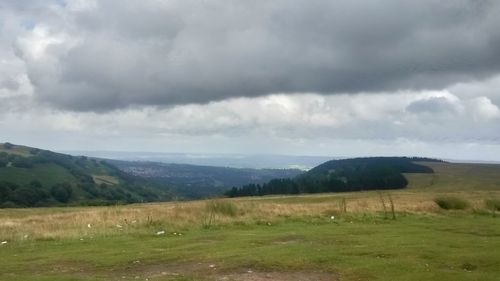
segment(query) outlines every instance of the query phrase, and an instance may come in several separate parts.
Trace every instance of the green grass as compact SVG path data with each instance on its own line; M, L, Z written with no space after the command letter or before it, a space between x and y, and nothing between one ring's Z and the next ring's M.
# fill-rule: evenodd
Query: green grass
M498 199L487 199L489 200L485 200L485 204L488 209L494 211L500 211L500 200Z
M36 164L34 168L27 169L25 168L8 167L0 168L0 179L4 181L11 182L21 185L25 185L29 183L34 180L38 180L45 186L51 186L57 183L66 182L72 183L77 181L76 180L73 175L72 175L64 168L55 164L50 163L46 164Z
M159 237L148 228L136 233L93 238L84 236L80 239L20 241L2 246L0 261L0 280L7 280L50 280L109 280L118 273L131 280L137 276L142 280L173 280L154 277L156 273L177 268L186 269L177 280L201 280L208 275L198 274L198 262L204 265L215 264L222 272L249 268L255 271L325 271L338 274L345 280L497 280L500 273L500 227L497 219L485 216L421 216L407 215L396 221L386 221L374 216L346 217L334 223L327 218L318 220L284 220L271 226L255 224L243 225L231 225L208 230L196 228L186 230L183 236L164 235Z
M221 226L211 229L196 227L182 230L174 229L166 230L166 235L156 235L156 229L144 228L135 232L93 237L84 235L79 239L60 239L15 241L0 247L2 263L0 270L0 280L117 280L123 277L127 280L136 278L154 280L213 280L228 273L251 269L256 272L295 272L330 272L347 280L497 280L500 273L500 225L498 219L470 214L446 216L400 215L398 221L387 221L376 215L345 216L333 222L329 217L321 218L284 219L272 224L238 224ZM179 274L175 279L159 274L163 272L175 272ZM183 236L172 235L173 231L183 233ZM216 265L217 271L210 269L209 264Z
M500 165L496 164L474 164L452 163L422 163L432 168L436 172L433 174L405 174L409 181L409 188L426 191L427 190L454 191L465 190L469 191L482 190L498 190L500 183Z

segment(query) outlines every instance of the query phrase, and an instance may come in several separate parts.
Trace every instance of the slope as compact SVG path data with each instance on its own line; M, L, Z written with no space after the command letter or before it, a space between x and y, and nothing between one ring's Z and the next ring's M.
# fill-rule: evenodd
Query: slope
M404 174L413 173L424 173L429 174L433 173L432 168L417 163L423 161L441 163L442 161L433 159L423 158L393 157L370 157L366 158L359 158L336 160L332 160L324 163L298 176L294 179L275 179L266 184L260 185L251 184L240 188L233 188L225 194L231 197L274 194L291 194L310 193L333 192L341 192L388 189L397 189L404 188L408 185L408 181Z
M416 190L428 190L430 189L438 191L475 191L479 190L484 191L500 190L500 164L457 163L422 162L421 164L429 167L435 172L432 174L404 174L409 182L408 188Z
M128 203L159 200L167 198L168 194L146 186L139 180L124 173L105 161L82 156L76 157L25 146L4 143L0 145L0 206L7 207L24 206L45 206L69 204L99 204Z

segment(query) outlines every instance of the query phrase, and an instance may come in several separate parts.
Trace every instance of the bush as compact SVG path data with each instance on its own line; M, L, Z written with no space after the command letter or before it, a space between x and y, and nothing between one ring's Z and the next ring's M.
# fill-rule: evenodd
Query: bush
M17 189L10 195L10 199L15 203L20 206L30 207L33 206L42 199L43 195L41 197L38 193L33 190L28 188L23 187L18 189Z
M441 198L437 198L434 200L437 205L441 208L447 210L461 210L465 209L469 207L469 203L465 200L460 198L454 197L439 197Z
M500 200L498 199L489 199L491 200L486 200L485 203L486 207L491 210L496 211L500 211Z
M52 187L50 192L53 197L58 201L62 203L67 203L71 197L72 193L72 189L70 185L66 183L62 183L64 184L56 184L56 185Z

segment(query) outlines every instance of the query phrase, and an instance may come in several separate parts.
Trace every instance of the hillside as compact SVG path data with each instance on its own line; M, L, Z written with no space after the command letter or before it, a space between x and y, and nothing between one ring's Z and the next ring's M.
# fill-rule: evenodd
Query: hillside
M336 160L332 160L324 163L300 175L293 179L274 179L267 183L262 185L254 184L244 186L240 188L234 188L225 193L231 197L275 194L297 194L306 193L339 192L392 189L398 189L408 187L408 180L405 174L431 174L434 172L431 167L420 164L424 161L432 163L442 163L441 160L422 158L394 157L369 157L367 158L359 158Z
M500 164L461 163L420 162L420 164L430 168L435 172L432 174L404 174L409 182L408 188L414 190L420 190L425 191L430 190L445 191L475 191L479 190L486 191L494 191L500 189Z
M240 186L252 183L263 184L275 178L292 178L302 173L302 171L297 169L262 169L240 168L221 167L181 164L172 164L152 162L107 160L112 164L124 172L131 175L142 178L152 184L158 186L169 186L176 195L183 198L192 199L208 197L218 195L232 186Z
M9 207L43 206L69 204L96 204L127 203L162 200L169 197L167 193L143 185L136 179L122 172L105 161L83 157L76 157L30 147L6 143L0 145L0 206Z
M0 254L2 258L0 280L22 281L58 280L62 281L133 280L178 281L259 281L264 280L287 281L377 281L396 280L419 281L423 280L440 281L497 281L500 274L500 208L492 209L488 202L500 202L500 189L453 192L411 187L411 180L408 188L396 190L287 196L272 196L146 204L106 207L84 207L29 209L0 209ZM441 209L435 199L443 196L451 196L469 203L464 209ZM458 172L463 166L442 164L452 173ZM484 166L480 166L468 174L474 178L482 173ZM392 217L390 201L394 203L395 213ZM444 182L436 189L447 190ZM451 190L455 183L449 180ZM427 177L435 174L420 174Z

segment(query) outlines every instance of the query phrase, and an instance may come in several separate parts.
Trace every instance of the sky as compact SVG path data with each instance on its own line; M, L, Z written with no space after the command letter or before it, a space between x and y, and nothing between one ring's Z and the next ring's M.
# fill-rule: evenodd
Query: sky
M0 142L9 142L56 150L92 150L347 156L399 155L496 161L500 159L500 1L476 0L348 0L141 0L1 0L0 5Z

